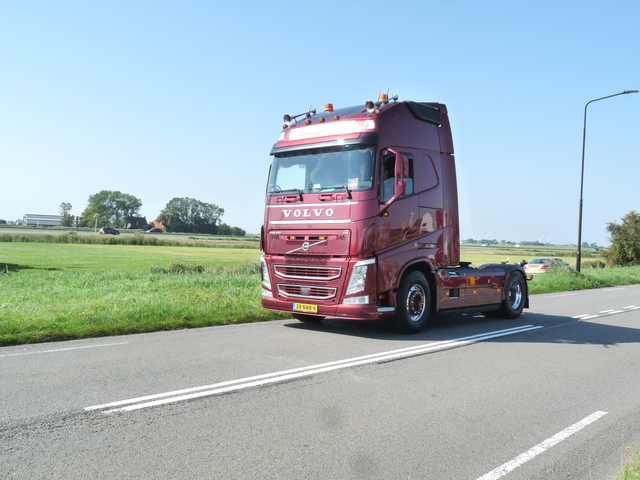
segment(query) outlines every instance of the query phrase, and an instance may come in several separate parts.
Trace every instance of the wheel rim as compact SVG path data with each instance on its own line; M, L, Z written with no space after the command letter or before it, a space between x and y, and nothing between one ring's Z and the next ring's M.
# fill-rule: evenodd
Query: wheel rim
M510 285L509 292L509 303L512 310L517 310L522 302L522 288L519 281L515 281Z
M417 284L412 286L408 292L406 300L407 306L407 310L409 318L412 322L416 322L420 320L424 313L426 305L425 304L425 290L419 285Z

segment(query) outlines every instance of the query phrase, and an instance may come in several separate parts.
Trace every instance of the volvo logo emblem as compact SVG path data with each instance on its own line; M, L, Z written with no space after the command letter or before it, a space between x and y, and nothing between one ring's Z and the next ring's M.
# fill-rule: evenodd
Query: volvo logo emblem
M286 252L286 254L291 254L297 252L301 250L304 252L308 252L310 248L327 242L327 240L326 239L313 243L309 243L311 242L306 241L302 243L301 247L294 249L290 251Z

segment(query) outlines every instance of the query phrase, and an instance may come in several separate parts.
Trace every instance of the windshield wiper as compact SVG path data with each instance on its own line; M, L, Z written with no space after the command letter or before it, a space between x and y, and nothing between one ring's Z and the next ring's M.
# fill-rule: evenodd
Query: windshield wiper
M293 188L289 189L281 190L275 194L282 194L290 192L293 192L297 193L299 201L303 201L302 192L302 190L297 188Z
M342 188L346 190L347 196L348 199L352 199L352 196L351 191L347 185L338 185L336 186L325 186L321 188L321 192L322 190L331 189L340 189Z

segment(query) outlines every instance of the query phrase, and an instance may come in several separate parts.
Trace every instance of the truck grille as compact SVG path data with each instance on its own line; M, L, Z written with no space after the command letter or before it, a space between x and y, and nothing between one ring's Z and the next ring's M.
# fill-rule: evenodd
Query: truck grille
M326 231L321 234L317 233L310 235L308 231L269 232L268 239L268 249L270 253L277 254L304 256L341 256L349 254L349 240L350 232L347 230L337 232L333 231Z
M283 284L279 284L277 287L280 295L295 298L303 298L319 300L326 300L336 297L337 288L313 286L306 286Z
M283 278L319 280L333 280L339 278L342 270L340 267L327 267L305 266L279 265L275 265L274 268L275 274Z

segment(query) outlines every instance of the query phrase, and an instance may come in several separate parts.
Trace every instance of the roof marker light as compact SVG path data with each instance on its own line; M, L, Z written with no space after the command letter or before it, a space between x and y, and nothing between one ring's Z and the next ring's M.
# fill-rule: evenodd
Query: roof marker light
M333 112L334 108L332 103L326 103L324 109L325 112Z

